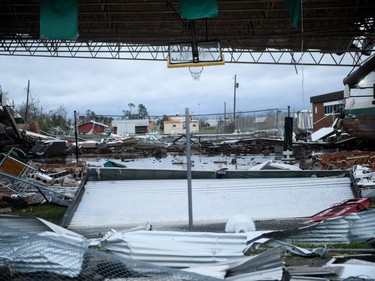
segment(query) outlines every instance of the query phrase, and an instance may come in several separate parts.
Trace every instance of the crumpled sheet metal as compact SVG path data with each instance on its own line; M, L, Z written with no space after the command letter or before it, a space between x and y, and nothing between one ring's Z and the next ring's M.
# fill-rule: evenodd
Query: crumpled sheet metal
M324 248L317 248L310 250L300 247L297 246L293 244L282 241L270 239L271 238L262 238L249 243L249 244L244 251L245 256L246 255L250 255L251 254L262 246L266 245L272 247L284 247L288 252L304 257L311 257L318 256L323 257L327 252L328 251Z
M183 270L193 272L222 279L234 281L271 280L282 280L283 268L282 255L286 254L286 249L282 246L278 247L275 247L255 256L248 257L244 257L240 260L234 261L219 262L214 264L196 265Z
M25 233L17 232L5 228L1 228L0 241L0 265L8 267L13 272L29 273L32 272L48 272L71 277L75 277L80 274L86 248L76 246L71 244L53 240L37 235L29 235Z
M143 230L135 231L119 232L112 230L103 237L100 242L100 246L105 249L124 257L137 259L159 265L177 268L184 268L199 264L203 264L214 263L231 260L238 260L244 257L242 252L245 247L249 236L245 233L240 234L228 233L192 232L166 231L147 231ZM254 237L261 235L263 232L255 233Z
M357 213L348 214L342 217L337 217L312 224L289 230L272 231L262 234L255 238L248 240L248 248L251 247L251 242L258 241L263 238L267 238L289 242L293 241L296 242L310 244L328 244L373 241L375 240L375 209L370 209Z
M170 267L181 268L186 271L222 279L235 281L248 280L281 280L283 272L283 265L281 257L287 250L284 245L270 249L258 255L250 257L244 255L243 251L248 240L255 239L266 232L256 231L245 233L220 233L198 232L158 231L148 231L140 230L120 232L111 229L102 239L99 244L102 248L120 256L151 263L157 265L161 265Z
M372 241L375 239L375 209L374 209L363 212L350 214L345 217L350 223L349 241L353 242Z
M103 242L105 249L114 253L124 251L130 253L130 257L142 261L142 257L151 258L161 263L175 263L176 267L186 266L190 267L188 271L206 275L215 278L225 278L232 281L253 280L280 280L285 268L282 263L281 256L287 251L303 256L324 255L324 249L318 249L311 251L284 242L288 240L307 242L304 238L321 243L321 239L334 243L338 241L372 241L375 237L375 209L365 211L324 221L290 231L260 232L254 232L234 234L222 233L206 233L163 231L131 231L120 233L113 231L107 234L102 240L86 241L84 237L49 223L45 222L53 232L44 231L38 234L25 235L16 230L0 232L0 266L12 266L12 270L20 272L49 272L70 277L77 277L81 271L86 247L90 243L95 246ZM249 241L257 243L269 243L273 248L263 253L250 258L245 256L243 251ZM368 273L373 274L372 268L367 265L346 265L336 264L331 267L340 267L349 274L360 267ZM274 241L271 237L284 238L284 241ZM123 253L119 256L129 256ZM195 256L196 252L202 256Z
M286 238L288 240L306 243L345 243L356 242L373 241L375 238L375 209L371 209L362 212L349 214L342 217L334 218L313 224L304 228L299 230L295 235L291 235Z
M361 259L366 257L364 254L359 256L337 256L332 258L324 267L327 268L341 268L340 280L360 280L375 281L375 263Z
M190 281L212 281L220 279L188 272L166 268L128 259L124 259L109 253L102 252L94 248L85 248L78 245L76 237L74 237L70 243L63 242L69 238L64 233L60 234L56 233L54 235L43 232L39 234L31 234L14 229L0 227L0 280L36 280L40 281L47 280L130 280L149 281L179 281L183 280Z

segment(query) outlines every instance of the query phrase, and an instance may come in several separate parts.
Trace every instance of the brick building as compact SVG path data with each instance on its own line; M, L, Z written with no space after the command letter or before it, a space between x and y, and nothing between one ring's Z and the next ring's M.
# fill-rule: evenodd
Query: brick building
M313 130L316 131L324 127L330 127L333 123L336 118L343 110L345 106L344 91L339 91L311 97L310 100L312 104L313 116Z

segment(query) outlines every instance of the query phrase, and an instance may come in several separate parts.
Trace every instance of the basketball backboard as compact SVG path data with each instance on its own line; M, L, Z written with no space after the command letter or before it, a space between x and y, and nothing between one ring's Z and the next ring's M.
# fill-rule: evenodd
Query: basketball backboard
M168 66L169 68L178 67L193 67L202 66L221 65L225 64L224 57L222 53L219 41L204 41L200 42L197 42L196 51L194 53L194 47L192 42L169 43L169 47Z

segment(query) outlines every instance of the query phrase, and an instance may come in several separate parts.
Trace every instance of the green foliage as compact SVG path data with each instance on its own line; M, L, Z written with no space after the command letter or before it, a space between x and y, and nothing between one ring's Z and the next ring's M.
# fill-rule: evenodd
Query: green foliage
M105 124L105 125L109 125L112 122L113 118L101 115L96 115L96 113L95 112L90 110L86 110L85 122L93 121Z
M314 244L302 243L292 242L293 245L306 249L325 248L327 248L331 255L353 254L357 253L355 249L373 249L373 245L371 243L367 242L353 242L349 243L327 244ZM259 254L271 248L270 246L266 245L261 245L258 249L253 252L250 253L250 255L254 255Z
M27 107L25 103L20 104L22 105L17 108L18 113L28 122L34 121L38 122L41 130L47 132L54 134L64 134L69 128L69 124L71 122L67 120L67 116L68 112L63 105L58 108L45 113L42 108L39 104L39 100L30 99Z
M124 110L122 111L123 115L123 119L144 119L148 118L149 114L147 108L144 106L146 105L140 104L138 106L138 112L133 114L132 109L136 107L135 106L133 103L129 103L128 106L129 106L129 110Z
M366 242L354 242L346 243L326 244L315 244L299 243L293 242L294 245L304 248L309 248L307 249L315 248L319 248L336 249L368 249L373 248L372 244L368 242L364 241Z
M29 216L37 217L41 218L56 224L59 224L66 211L66 207L59 206L50 204L44 204L42 205L38 205L28 206L27 208L21 209L14 209L11 214L14 215L25 217L31 217Z
M138 107L138 116L140 119L144 119L148 118L149 114L146 107L142 104L139 104Z
M39 100L31 99L30 100L27 107L26 103L22 103L17 110L18 112L27 122L32 120L36 120L43 115L42 108L39 104Z
M122 111L123 115L123 119L132 119L132 115L130 110L124 110Z
M159 120L159 124L158 125L160 126L160 130L163 131L164 131L164 121L168 121L169 119L170 118L166 115L163 115L163 116L162 120Z

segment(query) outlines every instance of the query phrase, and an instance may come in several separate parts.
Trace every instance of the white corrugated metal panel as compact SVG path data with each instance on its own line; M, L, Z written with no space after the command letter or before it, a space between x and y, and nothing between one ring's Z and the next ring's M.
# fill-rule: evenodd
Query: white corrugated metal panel
M307 228L306 231L302 231L297 235L296 239L302 239L306 243L315 243L316 241L320 241L320 243L329 243L333 241L336 243L345 243L349 242L348 239L349 224L346 220L339 218L335 218L333 219L329 219L319 223L313 225ZM293 242L294 236L290 237Z
M350 224L350 228L349 237L350 241L355 242L367 241L375 239L375 208L367 211L348 215L344 217Z
M341 273L338 279L336 280L367 280L369 281L374 280L375 276L375 263L361 264L357 264L344 263L340 264L333 264L325 267L329 268L333 267L334 268L341 268Z
M375 238L375 209L347 215L343 217L334 218L317 223L307 227L296 235L290 236L289 235L288 240L297 241L305 243L339 243L360 242L374 240Z
M250 218L255 219L301 217L310 216L344 199L353 198L350 186L350 178L285 178L239 179L193 180L192 185L193 211L193 220L195 225L210 223L223 223L235 215L242 214ZM180 225L188 223L188 203L187 184L186 180L140 180L136 181L88 181L85 186L85 191L81 201L68 227L79 232L94 228L119 228L150 224L154 226L169 225Z
M159 265L178 268L185 268L194 265L211 264L230 260L235 261L244 258L243 251L245 247L248 236L244 234L211 233L207 232L186 232L164 231L142 231L116 232L112 231L105 235L100 243L101 247L121 256Z
M100 241L100 246L104 249L123 257L130 258L158 265L177 268L188 268L187 271L203 274L214 277L224 278L224 276L231 277L227 280L266 280L264 279L244 279L243 275L257 277L267 276L268 278L276 276L281 278L282 272L282 265L281 256L286 250L282 247L275 247L255 256L249 257L244 256L243 250L248 240L262 234L261 232L251 232L244 234L210 233L202 232L151 231L142 231L120 232L111 231ZM269 280L278 280L276 277Z
M280 267L268 269L266 270L261 270L253 272L247 273L242 274L226 278L225 279L225 280L236 281L258 281L265 280L263 281L278 280L282 280L283 271L283 267L280 266Z
M226 280L238 281L265 280L281 280L283 273L283 264L281 260L281 256L286 253L284 247L276 247L266 251L247 260L241 264L237 266L232 266L228 269L227 274Z

